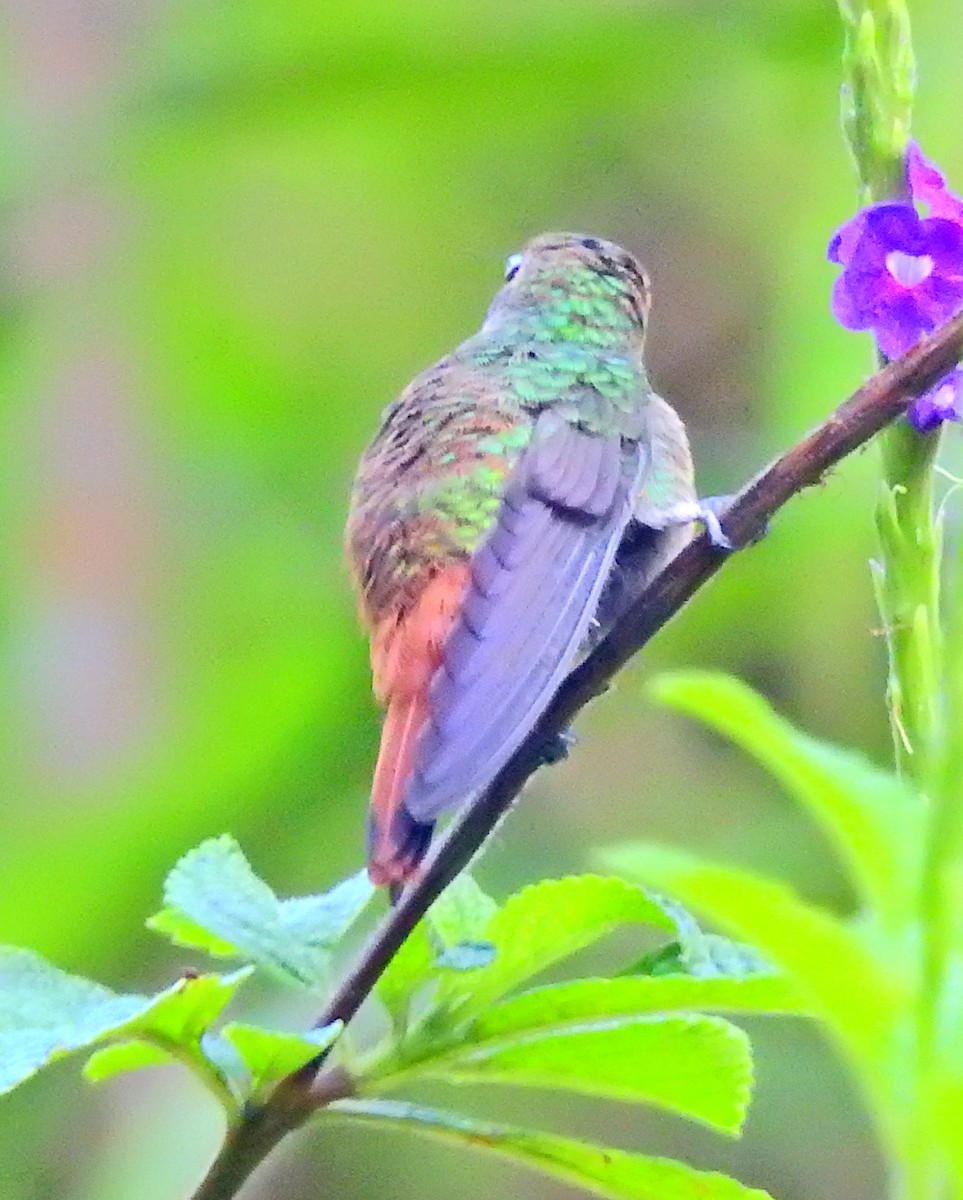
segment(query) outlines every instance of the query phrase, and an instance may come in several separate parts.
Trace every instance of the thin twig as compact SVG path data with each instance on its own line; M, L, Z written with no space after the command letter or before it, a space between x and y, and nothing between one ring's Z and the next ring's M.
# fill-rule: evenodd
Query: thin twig
M445 836L435 844L417 879L406 889L373 936L316 1023L320 1027L337 1020L350 1021L429 906L478 851L544 759L546 749L589 701L606 690L613 677L729 558L702 534L685 546L640 595L583 663L567 677L540 721L482 795L453 822ZM722 516L724 531L735 546L746 546L763 533L772 517L792 496L817 483L833 467L903 413L910 403L952 369L963 355L963 313L910 352L872 377L825 421L766 468L739 492ZM194 1200L227 1200L279 1139L339 1093L337 1069L323 1070L323 1054L280 1084L268 1101L233 1132Z

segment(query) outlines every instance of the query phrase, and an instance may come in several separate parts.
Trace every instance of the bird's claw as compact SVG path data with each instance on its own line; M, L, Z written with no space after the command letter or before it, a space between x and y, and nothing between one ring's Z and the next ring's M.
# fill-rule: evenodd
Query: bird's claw
M720 517L725 514L735 497L729 494L716 496L706 497L699 500L698 520L702 522L711 543L714 547L724 550L730 551L736 548L731 540L725 533L721 526Z
M737 548L722 530L720 518L725 515L735 499L733 494L702 498L699 502L699 511L698 518L704 525L712 545L724 550L732 550L755 544L764 538L768 532L768 521L763 525L762 529L741 546Z
M702 500L697 519L702 522L711 544L716 548L729 551L735 547L722 528L719 517L709 500Z

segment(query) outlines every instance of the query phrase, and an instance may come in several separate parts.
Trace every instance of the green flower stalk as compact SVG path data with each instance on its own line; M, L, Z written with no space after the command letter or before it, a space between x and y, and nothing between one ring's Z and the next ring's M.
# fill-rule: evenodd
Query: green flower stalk
M882 490L876 513L881 552L872 569L888 654L887 702L898 769L929 801L917 914L921 937L916 1035L909 1085L906 1126L893 1194L920 1200L945 1194L947 1164L939 1147L940 1069L940 1024L954 951L957 878L961 839L958 748L952 750L954 729L944 711L945 684L951 684L954 715L959 719L959 687L945 676L940 609L941 519L933 512L934 465L942 420L960 416L961 373L957 370L913 406L908 420L898 422L882 435ZM832 300L837 317L849 328L873 329L881 360L901 353L952 316L963 304L963 203L945 189L942 176L909 139L915 68L906 0L839 0L846 38L843 62L842 124L858 173L863 212L835 235L829 256L844 267ZM960 633L956 631L954 660L959 663ZM930 210L925 219L916 212L920 202Z
M853 157L861 187L861 203L906 198L904 160L909 137L915 81L915 66L908 9L903 0L838 0L845 33L841 98L843 129Z
M924 786L936 736L939 648L938 569L941 538L933 520L932 471L938 437L934 434L922 435L902 421L882 435L883 487L877 513L881 555L874 565L874 582L889 654L888 703L897 764L903 774ZM910 198L906 169L915 75L909 16L904 0L839 0L846 38L843 57L842 124L859 177L861 201L868 204L894 200L905 204Z

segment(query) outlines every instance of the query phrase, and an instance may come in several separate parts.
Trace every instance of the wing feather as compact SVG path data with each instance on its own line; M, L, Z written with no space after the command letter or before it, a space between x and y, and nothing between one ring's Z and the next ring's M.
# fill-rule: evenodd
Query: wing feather
M430 820L464 801L490 781L535 724L570 667L585 638L631 509L642 467L642 448L619 438L590 435L545 413L538 421L532 442L513 472L493 530L472 557L470 584L430 689L429 710L402 803L418 821Z

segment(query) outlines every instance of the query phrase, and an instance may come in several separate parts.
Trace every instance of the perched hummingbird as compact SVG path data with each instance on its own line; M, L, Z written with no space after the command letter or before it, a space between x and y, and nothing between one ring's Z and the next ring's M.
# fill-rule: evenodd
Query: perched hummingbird
M364 622L370 634L375 695L387 711L371 795L368 838L369 873L374 883L398 886L411 878L428 847L435 818L469 800L488 784L533 727L574 662L650 578L691 536L691 522L701 518L720 545L727 545L712 510L698 501L688 441L680 417L650 387L642 358L651 289L638 260L614 243L578 234L540 235L506 262L506 275L479 332L414 380L385 412L378 434L363 455L353 489L346 539Z

